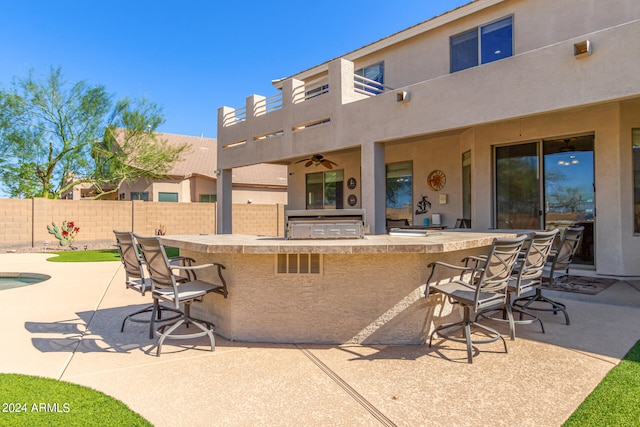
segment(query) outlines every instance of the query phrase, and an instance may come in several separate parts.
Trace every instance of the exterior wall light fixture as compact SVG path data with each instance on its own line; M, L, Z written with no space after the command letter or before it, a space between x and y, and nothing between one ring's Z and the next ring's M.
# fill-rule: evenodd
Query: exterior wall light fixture
M585 41L581 41L574 44L574 54L575 58L579 58L591 55L592 53L592 43L588 40L583 40Z
M397 102L408 102L409 100L409 93L406 91L399 91L396 93L397 97Z

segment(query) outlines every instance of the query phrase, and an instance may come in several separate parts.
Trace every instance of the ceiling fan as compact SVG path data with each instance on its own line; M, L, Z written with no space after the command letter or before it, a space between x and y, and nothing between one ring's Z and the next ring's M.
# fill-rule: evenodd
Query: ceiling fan
M312 165L319 166L317 165L322 165L328 169L332 169L334 165L337 166L339 165L334 162L324 158L324 156L320 154L316 154L308 158L297 161L296 164L299 163L306 162L304 167L308 167Z

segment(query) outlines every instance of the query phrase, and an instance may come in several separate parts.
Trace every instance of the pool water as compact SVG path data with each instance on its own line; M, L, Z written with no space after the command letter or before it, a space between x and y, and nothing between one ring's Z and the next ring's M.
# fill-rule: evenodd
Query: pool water
M31 273L0 273L0 291L5 290L21 287L32 285L49 279L51 277L43 274Z

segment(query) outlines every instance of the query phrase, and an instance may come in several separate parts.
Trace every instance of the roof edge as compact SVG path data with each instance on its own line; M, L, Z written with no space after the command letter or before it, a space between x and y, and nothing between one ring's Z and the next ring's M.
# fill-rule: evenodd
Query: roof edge
M333 61L341 58L353 61L377 51L409 39L464 17L506 1L507 0L472 0L471 2L434 17L374 42L352 51L290 76L279 79L272 80L272 85L277 89L281 89L283 81L293 78L303 80L328 69L328 64Z

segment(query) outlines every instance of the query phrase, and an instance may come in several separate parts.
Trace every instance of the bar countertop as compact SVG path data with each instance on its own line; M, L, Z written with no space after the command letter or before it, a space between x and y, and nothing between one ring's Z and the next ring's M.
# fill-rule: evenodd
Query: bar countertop
M362 239L318 239L288 240L284 238L249 235L232 234L210 235L180 235L162 236L162 241L166 245L203 253L269 254L290 253L350 254L401 253L441 253L469 249L491 245L495 237L516 237L516 233L509 232L476 231L462 230L428 231L426 236L417 236L367 235Z

